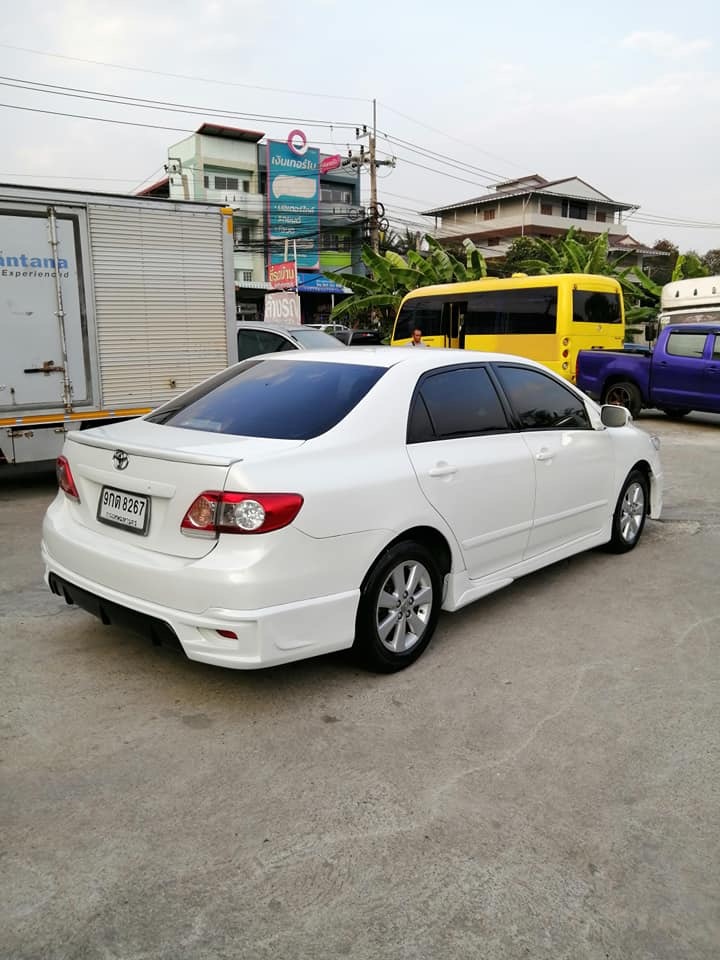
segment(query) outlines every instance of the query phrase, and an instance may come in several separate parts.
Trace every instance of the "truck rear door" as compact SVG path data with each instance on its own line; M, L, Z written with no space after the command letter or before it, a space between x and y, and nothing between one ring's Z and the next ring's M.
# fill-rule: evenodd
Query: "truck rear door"
M0 351L0 409L7 417L15 412L48 409L69 410L71 403L86 401L90 391L87 349L84 341L85 315L80 256L79 220L73 212L58 213L52 208L16 211L5 209L0 212L0 324L2 331L2 347Z
M673 329L669 331L662 352L656 351L653 357L651 388L652 403L659 408L714 410L709 379L709 368L713 362L710 358L712 336L708 331Z

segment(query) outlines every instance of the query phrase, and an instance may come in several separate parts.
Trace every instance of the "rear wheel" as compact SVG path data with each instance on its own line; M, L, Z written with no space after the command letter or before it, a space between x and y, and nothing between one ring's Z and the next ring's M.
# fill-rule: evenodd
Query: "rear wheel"
M677 408L662 408L662 412L670 419L681 419L691 412L690 410Z
M603 397L603 403L623 406L627 408L633 417L637 417L640 411L642 403L642 398L639 390L636 385L630 382L620 382L609 385L605 390Z
M611 539L607 546L610 551L616 553L624 553L633 549L639 541L644 528L648 501L648 487L647 480L643 473L638 470L633 470L627 478L619 495L613 518Z
M397 543L382 555L371 570L362 589L356 622L355 651L367 667L382 672L393 672L408 666L422 654L429 644L435 629L440 612L442 583L436 562L427 548L417 542L409 540Z

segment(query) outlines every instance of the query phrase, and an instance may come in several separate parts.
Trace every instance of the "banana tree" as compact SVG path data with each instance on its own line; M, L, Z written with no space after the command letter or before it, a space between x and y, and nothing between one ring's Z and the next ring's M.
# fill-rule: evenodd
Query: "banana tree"
M370 272L370 276L350 274L343 274L343 282L353 290L353 294L336 305L332 313L332 319L343 317L352 321L373 312L380 312L386 326L390 324L405 294L414 289L430 285L479 279L487 276L487 266L483 256L470 240L464 241L465 261L448 251L433 237L427 236L423 239L428 250L424 255L414 250L409 250L405 257L394 251L389 250L382 254L375 253L368 245L362 249L362 259Z

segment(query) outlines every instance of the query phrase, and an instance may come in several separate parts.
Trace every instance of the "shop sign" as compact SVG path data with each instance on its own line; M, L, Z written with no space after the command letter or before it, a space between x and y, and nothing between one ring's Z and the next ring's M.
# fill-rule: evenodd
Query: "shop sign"
M268 322L301 324L300 297L295 293L271 293L264 296L264 320Z
M268 190L268 224L269 260L271 264L279 264L287 261L286 241L294 241L299 269L319 270L319 191L320 151L316 148L308 148L306 135L301 130L292 130L285 142L268 140L267 150Z
M297 287L297 271L294 261L287 261L274 264L272 263L268 264L268 280L271 285L276 288L293 288Z

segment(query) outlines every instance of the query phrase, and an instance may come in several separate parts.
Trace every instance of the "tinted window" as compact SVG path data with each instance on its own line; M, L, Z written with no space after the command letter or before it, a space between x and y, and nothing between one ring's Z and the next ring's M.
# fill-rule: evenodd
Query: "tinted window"
M287 439L309 439L325 432L337 424L353 409L385 372L385 368L371 366L314 362L294 362L288 358L265 359L261 357L231 368L148 416L148 420L177 427L241 436Z
M702 358L706 340L706 333L682 333L678 332L670 334L666 348L666 352L671 355L689 358Z
M712 357L713 360L720 360L720 335L716 335L714 338Z
M263 354L272 353L294 348L293 344L285 338L275 333L269 331L250 329L246 330L240 329L237 334L238 344L238 359L242 360Z
M557 298L557 287L525 289L489 291L473 294L468 297L464 325L465 335L538 334L554 334L556 330Z
M523 429L574 428L590 429L590 423L584 405L578 396L557 381L538 371L525 368L506 366L497 366L495 370L517 416Z
M423 380L411 416L410 426L412 435L409 442L419 442L426 438L423 412L417 410L418 402L424 402L435 437L439 439L478 433L503 431L509 428L497 393L485 368L453 368L432 374Z
M310 329L295 329L290 332L290 336L301 344L305 349L334 349L343 346L334 336L319 330L310 328Z
M620 299L618 293L599 292L593 291L573 290L573 321L577 322L602 323L621 323Z

